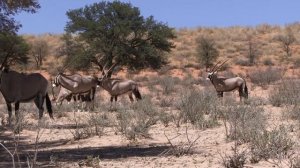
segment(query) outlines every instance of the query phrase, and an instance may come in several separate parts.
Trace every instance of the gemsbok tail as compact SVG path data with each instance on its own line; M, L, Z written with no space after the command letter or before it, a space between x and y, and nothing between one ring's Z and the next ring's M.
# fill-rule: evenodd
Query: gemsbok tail
M49 114L50 118L54 119L53 118L53 114L51 102L49 96L47 92L46 95L46 104L47 110Z
M137 100L141 100L142 98L142 97L139 91L138 87L135 87L132 92L133 92L133 93L135 96Z
M246 83L246 80L245 82L244 91L244 95L247 100L248 98L248 93L249 95L248 90Z

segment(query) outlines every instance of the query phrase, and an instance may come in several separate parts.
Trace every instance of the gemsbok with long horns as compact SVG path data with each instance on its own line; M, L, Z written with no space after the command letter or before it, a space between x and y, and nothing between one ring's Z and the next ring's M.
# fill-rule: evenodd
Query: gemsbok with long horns
M64 96L70 97L79 96L79 97L82 101L86 101L89 102L94 101L95 94L98 81L96 77L88 76L83 76L79 74L68 75L62 74L64 73L60 73L55 77L54 81L53 86L54 87L60 86L66 89L65 92L69 92L70 93ZM88 99L86 95L88 95L90 96Z
M246 82L243 78L239 77L226 78L224 77L218 77L217 74L218 70L229 60L227 60L218 66L219 62L211 69L208 73L207 79L211 81L211 82L214 86L217 92L218 96L219 97L223 97L223 92L230 92L236 90L240 91L239 92L240 102L243 98L247 99L248 97L248 89L246 83Z
M8 121L11 126L12 108L12 102L15 106L15 114L17 124L19 121L19 116L18 112L20 103L27 102L34 100L35 104L39 110L39 119L41 119L43 115L44 107L43 109L44 100L46 100L46 105L49 115L53 120L53 114L51 102L47 92L48 84L48 80L39 73L31 73L27 74L14 71L10 70L6 67L5 69L4 66L8 58L6 57L0 68L0 90L6 102L9 116Z
M117 64L113 64L107 71L105 69L106 65L102 66L101 65L102 71L102 77L98 78L98 85L108 92L111 96L110 101L113 102L113 100L117 101L117 97L120 95L127 93L131 102L135 101L134 100L132 95L133 93L137 101L142 99L142 97L138 88L138 83L132 80L128 80L115 78L111 78L111 75L114 68Z

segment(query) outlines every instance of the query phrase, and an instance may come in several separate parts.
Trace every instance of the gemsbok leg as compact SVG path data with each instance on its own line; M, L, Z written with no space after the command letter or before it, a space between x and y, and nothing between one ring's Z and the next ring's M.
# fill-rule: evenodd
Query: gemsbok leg
M15 102L15 112L16 122L15 126L16 124L15 131L17 133L19 133L20 132L20 128L21 124L19 114L19 108L20 102Z
M133 95L132 97L132 92L129 92L128 95L130 99L131 102L134 102Z
M8 122L9 126L11 126L12 114L12 108L11 103L5 103L7 104L8 114L9 115L8 118Z

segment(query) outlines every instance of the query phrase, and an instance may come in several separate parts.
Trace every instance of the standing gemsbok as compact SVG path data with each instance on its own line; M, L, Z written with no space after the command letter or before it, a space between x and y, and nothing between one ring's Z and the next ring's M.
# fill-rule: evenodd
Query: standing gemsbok
M218 94L218 97L223 97L223 92L230 92L238 89L239 93L240 100L242 100L242 97L246 99L248 98L248 89L246 83L246 82L243 78L239 77L227 78L223 77L219 77L217 76L217 72L224 64L227 60L218 66L219 62L212 68L208 74L207 79L211 81L211 82L214 86Z
M7 57L2 64L0 68L0 90L6 102L8 110L9 117L8 121L11 126L12 108L11 103L14 103L15 107L15 114L17 124L19 121L19 116L18 112L20 103L27 102L34 100L35 104L39 110L39 119L41 119L43 115L44 107L43 109L44 100L46 100L46 105L50 118L54 119L53 118L51 102L48 95L47 89L48 85L48 80L39 73L31 73L27 74L9 70L8 68L3 68L4 64L7 59Z
M102 67L102 77L98 78L98 85L108 92L111 96L110 101L113 102L113 100L117 101L117 97L120 95L127 93L129 97L131 102L135 101L134 100L132 96L133 93L138 101L142 99L142 97L138 88L138 83L132 80L127 80L115 78L111 78L111 75L114 68L117 64L113 64L105 73L105 67L106 66Z
M96 77L88 76L83 76L79 74L68 75L62 74L64 73L59 73L55 78L54 80L53 87L56 87L60 85L62 87L68 90L69 94L75 96L80 96L80 99L83 100L90 102L90 101L94 101L95 94L96 90L96 87L98 82ZM87 94L91 96L92 97L85 99L83 99L87 97L82 96Z

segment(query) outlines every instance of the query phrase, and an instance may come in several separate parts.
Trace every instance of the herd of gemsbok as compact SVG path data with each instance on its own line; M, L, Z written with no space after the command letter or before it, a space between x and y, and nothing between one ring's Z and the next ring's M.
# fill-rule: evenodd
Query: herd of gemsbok
M132 94L135 96L136 100L141 100L142 98L141 94L138 88L138 83L132 80L129 80L117 78L111 78L112 73L116 65L116 63L106 70L106 63L103 67L101 64L102 72L100 77L92 76L87 76L76 74L68 75L60 72L55 76L53 82L51 79L52 87L56 87L60 86L60 90L57 98L53 95L53 99L56 104L62 104L63 100L67 100L69 102L74 98L74 102L79 101L94 102L95 95L97 87L101 87L111 95L110 102L117 101L118 96L127 93L132 103L134 100ZM53 112L50 98L48 92L48 80L39 73L21 73L10 70L6 64L7 58L5 58L0 68L0 90L4 98L7 105L8 115L8 123L11 124L12 110L11 104L14 103L15 109L16 122L18 122L19 118L18 112L20 103L32 101L33 100L39 111L39 119L42 119L44 109L43 106L46 99L46 105L49 115L53 120ZM235 90L239 91L240 100L248 98L248 91L245 80L240 77L228 78L216 76L218 71L225 63L227 60L218 66L219 62L208 72L207 79L211 81L216 90L219 97L223 97L223 92L230 92Z

